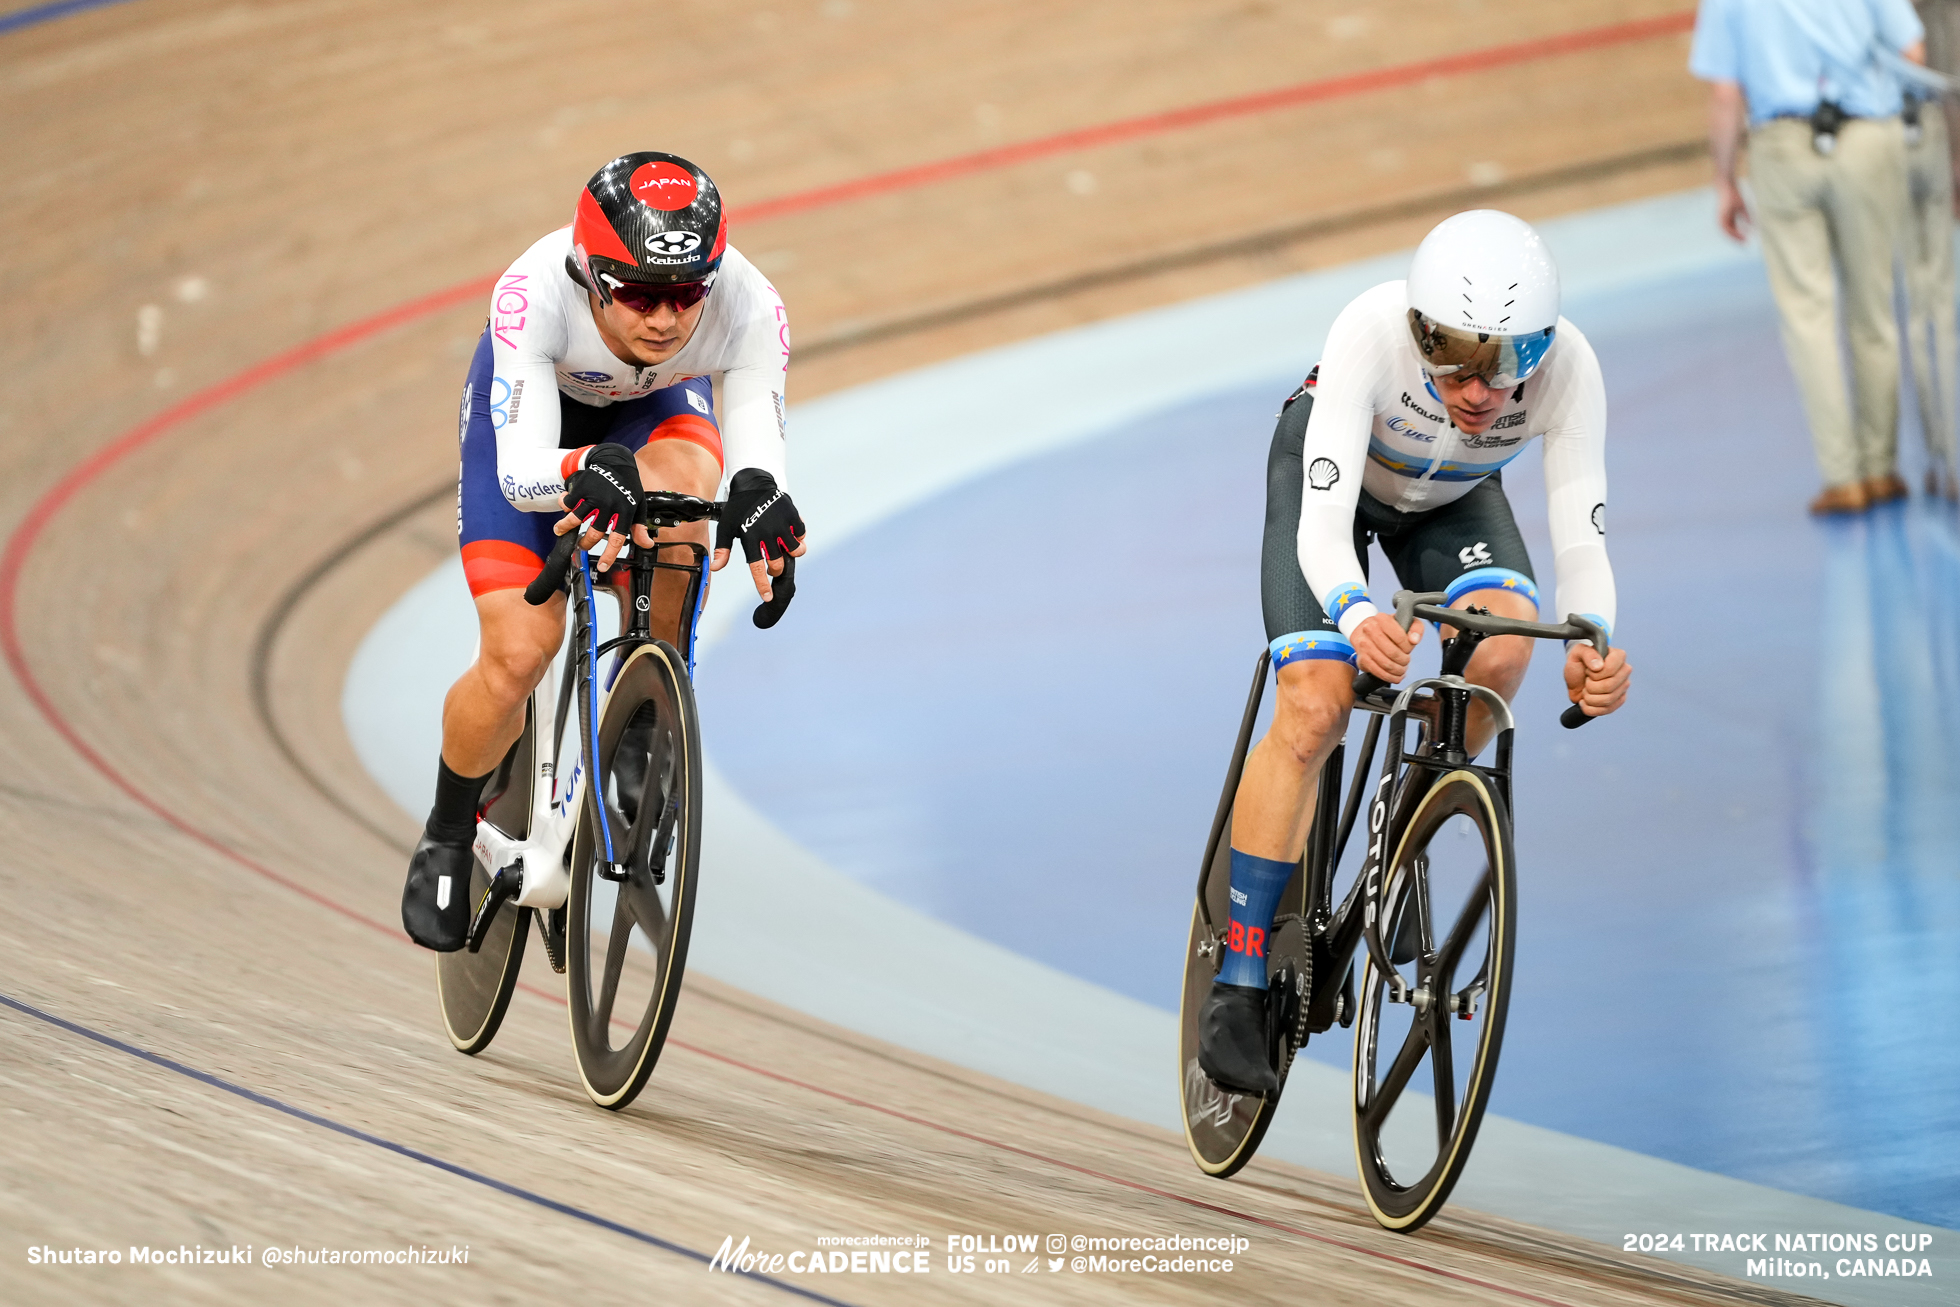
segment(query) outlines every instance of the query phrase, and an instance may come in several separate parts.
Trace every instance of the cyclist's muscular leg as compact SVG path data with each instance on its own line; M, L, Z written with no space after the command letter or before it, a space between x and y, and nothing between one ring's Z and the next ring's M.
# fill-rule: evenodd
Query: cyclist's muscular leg
M525 700L544 674L562 639L565 605L561 596L536 609L525 602L521 588L489 590L476 596L481 642L477 658L445 697L444 737L434 805L411 861L403 893L402 917L405 930L417 943L438 951L454 951L464 946L472 908L468 894L477 804L485 781L522 730Z
M1199 1016L1199 1065L1216 1083L1241 1092L1268 1093L1278 1088L1278 1076L1266 1050L1266 945L1279 901L1301 855L1313 814L1318 773L1340 736L1352 701L1352 666L1342 659L1297 660L1281 667L1274 723L1247 758L1235 798L1232 818L1230 908L1222 968Z
M1520 636L1494 636L1485 639L1476 650L1464 674L1468 681L1494 690L1508 702L1514 698L1528 667L1536 641ZM1463 594L1450 606L1458 608L1481 607L1496 615L1536 621L1540 615L1533 599L1509 589L1484 589ZM1495 732L1489 709L1473 701L1466 725L1466 749L1473 758L1487 745ZM1447 629L1442 633L1447 637L1455 633Z
M546 672L563 639L566 604L561 594L539 608L528 604L521 589L499 589L476 596L480 635L478 657L449 690L444 703L442 756L444 764L461 777L476 777L490 773L522 732L526 700Z
M1269 730L1248 755L1234 802L1232 848L1263 859L1295 863L1302 854L1314 812L1318 771L1342 735L1352 702L1353 666L1339 659L1294 662L1279 669L1275 717Z

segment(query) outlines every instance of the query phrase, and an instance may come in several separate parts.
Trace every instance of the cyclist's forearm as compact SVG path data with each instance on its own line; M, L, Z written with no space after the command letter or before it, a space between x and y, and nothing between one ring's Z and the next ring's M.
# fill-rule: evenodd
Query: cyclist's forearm
M524 357L500 347L495 352L497 370L491 386L492 420L495 429L499 486L508 502L522 511L545 511L557 508L567 472L563 451L558 449L561 421L555 368L549 361Z
M773 369L745 368L730 371L723 377L723 437L726 472L731 475L744 468L756 468L770 473L780 488L788 489L785 400L782 375Z
M1554 406L1553 426L1544 435L1544 462L1548 504L1548 518L1557 584L1549 620L1560 621L1570 612L1590 615L1611 627L1616 615L1616 590L1606 547L1607 485L1605 454L1606 406L1603 379L1591 347L1575 330L1562 345L1583 349L1582 365L1569 369L1559 391L1546 397Z
M1324 360L1322 393L1316 398L1302 444L1301 516L1297 532L1297 553L1303 576L1325 612L1350 639L1354 628L1378 610L1367 597L1366 576L1354 545L1354 522L1367 457L1368 435L1374 416L1372 405L1355 402L1352 369L1336 365L1332 377Z

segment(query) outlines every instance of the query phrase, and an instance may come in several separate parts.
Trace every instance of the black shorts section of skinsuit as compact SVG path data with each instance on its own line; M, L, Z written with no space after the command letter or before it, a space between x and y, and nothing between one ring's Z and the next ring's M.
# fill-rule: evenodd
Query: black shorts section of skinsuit
M1402 587L1425 592L1443 591L1463 573L1487 567L1509 568L1535 580L1529 555L1503 491L1500 472L1492 474L1461 499L1429 511L1408 514L1382 504L1363 490L1359 497L1353 535L1356 554L1366 576L1369 566L1368 542L1379 541ZM1302 448L1314 397L1310 388L1303 387L1289 398L1280 414L1269 453L1261 577L1262 608L1268 640L1310 631L1338 631L1337 624L1327 618L1299 566L1297 541L1305 479L1302 464Z

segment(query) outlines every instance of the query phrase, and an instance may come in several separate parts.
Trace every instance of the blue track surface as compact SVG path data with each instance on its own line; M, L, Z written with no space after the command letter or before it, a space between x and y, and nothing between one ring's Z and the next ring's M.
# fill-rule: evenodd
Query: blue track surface
M1960 554L1951 517L1915 506L1825 525L1802 514L1816 477L1759 265L1742 264L1566 306L1602 354L1612 403L1610 542L1621 587L1620 631L1638 668L1630 712L1571 735L1556 728L1556 679L1544 661L1520 695L1520 965L1495 1112L1741 1178L1952 1227L1960 1225L1960 1105L1960 866L1949 833L1960 781L1952 755L1960 649ZM1093 441L974 480L851 539L808 567L788 631L796 646L741 630L702 669L703 706L731 779L795 839L882 893L1015 951L1167 1009L1175 1006L1191 885L1260 632L1256 555L1271 417L1296 375L1153 415ZM1507 469L1507 486L1544 579L1552 570L1535 452ZM1309 1054L1345 1064L1345 1041L1321 1040ZM1393 589L1378 556L1376 594Z

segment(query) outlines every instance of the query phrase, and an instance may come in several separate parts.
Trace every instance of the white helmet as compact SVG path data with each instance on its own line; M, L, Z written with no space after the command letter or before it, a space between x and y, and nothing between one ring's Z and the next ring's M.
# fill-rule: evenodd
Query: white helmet
M1520 218L1496 210L1475 210L1455 215L1435 227L1417 248L1407 281L1410 330L1423 366L1431 375L1481 375L1494 390L1516 385L1534 372L1552 344L1559 315L1560 295L1557 268L1540 235Z

